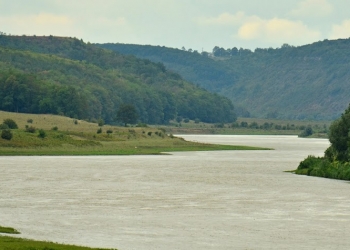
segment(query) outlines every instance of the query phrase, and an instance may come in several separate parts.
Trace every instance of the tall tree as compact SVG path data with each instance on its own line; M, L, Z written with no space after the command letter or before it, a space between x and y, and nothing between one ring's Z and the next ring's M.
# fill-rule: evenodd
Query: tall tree
M122 104L119 108L117 112L117 120L123 122L125 126L126 127L128 123L131 124L133 124L137 122L138 115L136 109L134 105L128 104Z

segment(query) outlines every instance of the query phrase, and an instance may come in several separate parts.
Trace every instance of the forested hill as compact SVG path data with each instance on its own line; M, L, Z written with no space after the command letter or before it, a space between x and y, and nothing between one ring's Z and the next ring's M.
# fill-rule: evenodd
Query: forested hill
M100 44L99 46L117 51L124 54L129 54L163 63L170 69L182 75L186 79L191 81L206 89L222 94L231 99L236 106L246 108L252 116L274 118L324 120L332 120L338 118L342 112L348 105L350 101L350 39L341 39L339 40L327 40L299 47L290 46L286 44L277 49L257 49L253 52L246 49L227 49L215 47L212 54L179 50L162 47L121 44Z
M103 119L107 122L112 122L115 118L117 109L123 104L131 104L135 106L141 122L153 124L166 123L177 116L192 119L198 119L205 122L231 122L235 120L235 115L232 103L229 99L209 92L186 81L178 74L167 70L163 64L120 54L109 50L102 49L74 38L50 37L9 36L0 35L0 110L17 112L62 114L73 117L88 119Z

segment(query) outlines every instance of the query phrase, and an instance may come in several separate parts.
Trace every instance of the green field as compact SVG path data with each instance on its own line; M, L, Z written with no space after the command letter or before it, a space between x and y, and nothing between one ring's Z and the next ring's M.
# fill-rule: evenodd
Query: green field
M73 119L61 116L24 114L4 112L0 111L0 121L7 119L13 119L17 124L19 129L11 129L12 137L11 141L0 138L0 155L134 155L159 154L167 152L182 151L234 150L257 150L261 148L243 146L217 145L193 142L189 142L169 134L165 128L149 127L121 127L106 125L100 126L96 123ZM39 137L39 130L43 130L45 134L44 138ZM31 132L27 131L32 128Z
M102 250L102 248L92 248L76 246L60 244L56 243L49 242L37 241L5 236L1 236L0 234L0 249L13 250L95 250Z

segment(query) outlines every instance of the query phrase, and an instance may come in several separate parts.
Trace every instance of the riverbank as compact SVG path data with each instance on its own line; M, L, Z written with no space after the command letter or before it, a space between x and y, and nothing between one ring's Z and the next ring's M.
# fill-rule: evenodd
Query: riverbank
M0 155L4 156L25 155L138 155L163 154L167 152L188 151L236 150L261 150L267 148L225 145L214 145L203 143L189 142L174 136L163 128L149 127L144 124L138 127L124 127L105 125L101 122L95 123L70 118L61 116L47 115L21 114L0 111L0 120L11 119L17 124L18 129L13 129L7 130L11 138L0 138Z
M61 244L49 242L32 240L19 238L0 235L0 249L19 250L26 250L30 249L41 250L46 250L50 249L59 250L102 250L102 248L93 248L77 246Z

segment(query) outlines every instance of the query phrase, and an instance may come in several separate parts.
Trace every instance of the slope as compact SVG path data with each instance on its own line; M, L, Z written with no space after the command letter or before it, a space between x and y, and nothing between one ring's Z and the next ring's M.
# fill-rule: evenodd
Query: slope
M124 54L131 54L154 61L163 63L170 69L182 75L187 79L208 90L216 92L230 98L237 107L243 107L249 110L252 116L259 117L286 119L332 120L338 117L350 101L350 93L348 89L350 81L350 39L341 39L332 41L326 40L312 44L298 47L293 47L286 44L277 49L257 49L253 52L249 50L235 48L226 50L222 48L215 47L211 56L205 53L190 52L162 47L120 44L99 44L98 46L114 50Z
M232 102L226 98L213 94L186 81L179 75L167 70L163 64L135 58L134 56L126 56L91 45L75 38L49 37L6 36L0 35L0 99L5 101L0 103L0 109L9 111L22 112L62 114L77 118L94 119L102 118L108 122L112 122L119 106L125 103L134 105L142 122L156 124L166 123L177 116L186 117L190 119L198 119L208 122L231 122L235 120Z

